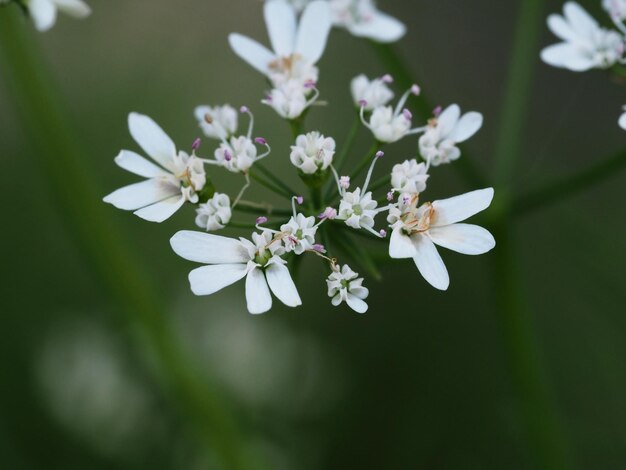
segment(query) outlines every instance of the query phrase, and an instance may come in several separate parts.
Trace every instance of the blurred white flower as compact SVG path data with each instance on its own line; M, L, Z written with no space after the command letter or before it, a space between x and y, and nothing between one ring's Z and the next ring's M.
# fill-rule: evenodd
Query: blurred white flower
M344 27L354 36L367 38L384 43L394 42L402 38L406 32L406 26L398 20L384 13L377 9L374 0L330 0L330 4L332 12L333 22L336 26Z
M490 232L480 226L458 223L488 208L493 198L494 191L491 187L451 198L417 206L418 196L409 197L401 196L397 207L390 209L388 221L393 229L389 247L389 257L397 259L412 258L424 279L437 289L446 290L449 286L449 274L437 250L436 245L467 255L477 255L486 253L495 247L495 241Z
M81 0L26 0L24 2L35 25L36 29L43 32L49 30L55 23L59 11L75 18L84 18L90 15L91 9L86 3Z
M238 116L237 111L231 105L226 105L213 107L204 105L195 107L194 114L203 132L207 137L220 140L225 139L235 134L238 128Z
M548 17L548 25L551 31L565 42L550 46L542 50L541 57L544 62L552 66L564 68L578 72L586 71L595 68L609 68L622 58L624 51L624 42L621 36L617 32L602 28L577 2L567 2L564 6L564 15L553 14Z
M337 266L333 266L333 271L329 276L327 280L328 292L328 296L332 298L331 302L334 306L338 306L345 301L352 309L358 313L364 313L368 310L368 306L365 300L369 294L369 290L361 285L365 279L359 278L359 274L354 272L347 264L340 268Z
M363 105L365 111L372 111L376 108L385 106L393 99L394 95L388 85L392 80L390 76L386 76L381 78L377 78L370 81L365 75L361 74L353 79L351 83L351 91L354 103L357 107Z
M362 123L372 132L377 141L384 143L393 143L398 141L406 136L423 132L426 128L419 128L411 129L412 121L412 113L404 107L410 95L420 95L420 89L418 85L413 85L410 89L406 91L399 101L395 108L388 106L380 106L373 109L368 121L365 114L368 103L364 99L360 103L360 115Z
M119 189L105 197L104 201L124 210L133 210L136 215L146 220L154 222L162 222L170 217L187 201L198 203L198 191L202 190L206 182L206 176L202 161L194 155L189 155L183 151L177 152L174 143L156 123L148 116L132 113L128 117L129 130L134 139L158 165L151 162L132 151L122 150L114 162L123 169L149 179Z
M623 107L624 111L620 118L618 122L620 127L625 130L626 130L626 106Z
M602 5L603 7L611 17L613 19L617 21L624 21L626 18L626 0L603 0Z
M232 212L229 195L216 193L205 204L200 204L196 210L197 215L195 221L197 226L208 231L215 231L223 229L229 222L232 216Z
M275 240L270 232L254 233L252 242L242 238L238 240L210 234L188 231L179 231L170 240L174 252L183 258L195 262L207 264L190 272L189 279L192 292L199 296L210 295L246 277L246 296L248 311L252 314L261 314L271 309L272 301L270 290L282 302L291 308L302 304L298 293L285 262L281 257L285 252L280 241Z
M315 131L297 137L295 145L291 147L290 159L293 165L305 174L311 175L317 172L326 170L332 163L336 145L334 138L326 137L319 132Z
M397 164L392 168L391 179L392 190L400 193L417 194L425 191L428 178L429 178L427 165L423 163L418 164L414 158L410 160L407 160L400 164Z
M303 84L297 80L290 80L279 85L270 91L267 96L262 102L275 110L279 116L289 120L296 119L301 116L303 112L317 100L319 93L312 81L307 84Z
M419 148L421 156L427 161L429 165L437 166L445 163L449 163L457 159L461 156L461 151L456 145L465 141L471 137L482 127L483 121L483 115L477 112L469 112L461 116L461 111L458 105L454 104L447 108L437 117L431 120L428 125L423 136L419 140Z

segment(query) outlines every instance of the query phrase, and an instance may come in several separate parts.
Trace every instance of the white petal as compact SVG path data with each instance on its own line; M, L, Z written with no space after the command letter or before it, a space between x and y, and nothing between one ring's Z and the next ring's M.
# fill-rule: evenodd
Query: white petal
M360 37L365 37L380 42L387 43L394 42L402 38L406 32L406 26L401 22L395 18L381 12L377 12L371 21L363 22L359 24L355 24L348 28L353 35Z
M86 3L81 0L54 0L54 2L57 6L60 11L76 18L83 18L87 16L91 13L91 9Z
M258 71L265 75L269 74L269 64L277 58L272 52L258 42L247 37L236 33L229 34L229 42L234 52L242 59Z
M181 189L160 179L149 179L144 181L123 187L106 196L103 201L112 204L116 207L123 210L135 210L155 203L179 194Z
M131 113L128 119L129 129L132 136L145 152L149 156L166 169L172 170L173 160L176 153L176 149L174 143L169 137L150 117L136 113Z
M268 284L271 290L278 299L286 305L290 307L296 307L302 305L302 303L296 287L286 266L280 263L272 263L267 267L265 272Z
M182 194L162 201L135 211L134 214L143 219L152 222L161 223L169 218L182 207L185 201L185 198Z
M295 43L297 22L295 9L284 0L270 0L265 3L264 12L265 19L271 44L276 54L281 57L288 57L292 55Z
M575 31L573 31L570 24L560 15L553 14L548 17L548 21L547 21L549 29L558 37L566 41L572 42L576 42L579 38Z
M594 31L598 28L598 24L594 18L576 2L567 2L564 7L565 16L572 26L573 30L579 34L583 34L585 37L589 38L593 36Z
M204 266L190 271L189 278L191 289L194 294L199 296L210 295L242 279L246 276L247 270L246 264L222 264L218 265Z
M433 242L427 237L421 234L412 236L416 249L417 253L413 259L419 271L426 281L439 290L446 290L449 286L449 276L446 268Z
M323 55L332 25L329 3L322 0L317 0L312 2L307 6L302 15L299 26L294 51L302 55L310 63L315 64Z
M468 112L462 116L449 136L449 139L457 143L460 143L465 141L471 137L482 127L483 121L483 117L481 113L475 112Z
M541 59L550 66L565 68L575 72L580 72L587 71L599 65L589 56L582 55L577 47L568 43L560 43L544 48L541 52Z
M480 226L467 224L453 224L442 227L436 227L432 228L428 231L428 235L435 244L462 254L471 255L481 255L493 249L496 243L494 238L490 232Z
M458 196L443 200L433 202L434 214L434 220L431 221L431 226L444 226L460 222L488 208L493 198L494 193L493 187L474 191Z
M348 292L346 302L352 309L358 313L362 314L367 312L368 308L368 304L363 300L349 293Z
M47 31L53 26L56 20L57 12L56 6L52 2L51 0L31 0L28 4L28 9L37 30L42 31Z
M414 245L409 236L403 233L402 227L398 227L393 230L390 238L389 251L389 257L396 259L403 259L415 257L416 251Z
M137 175L149 178L153 178L161 176L167 176L168 174L166 171L134 152L126 150L122 150L114 160L117 165L126 170Z
M626 130L626 113L624 114L622 114L619 120L619 125L622 129Z
M248 311L252 314L259 314L264 313L271 309L272 301L270 291L264 274L262 270L258 268L254 268L248 274L246 280L246 298Z
M461 113L460 107L456 103L449 106L442 112L437 120L439 129L440 129L440 134L442 138L447 138L457 124L459 120Z
M246 263L251 259L247 251L240 241L235 239L216 235L192 231L179 231L170 239L170 243L175 253L185 259L196 262L210 264L229 264Z

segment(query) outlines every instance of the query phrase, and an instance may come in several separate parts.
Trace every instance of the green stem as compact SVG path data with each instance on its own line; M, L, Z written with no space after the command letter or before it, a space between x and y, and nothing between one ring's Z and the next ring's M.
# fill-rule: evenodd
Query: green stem
M302 134L303 126L303 116L300 116L302 117L296 119L290 120L288 121L292 134L293 139L295 140L298 136Z
M187 414L206 447L214 450L227 468L237 469L247 467L243 461L241 437L228 405L203 378L204 374L197 369L172 336L172 330L160 291L151 283L122 231L111 216L113 209L100 201L104 193L98 186L98 180L87 166L85 156L93 152L85 151L80 146L66 108L29 32L23 27L27 25L17 9L6 8L0 11L0 61L4 79L20 121L29 137L30 155L46 174L50 188L84 256L121 308L135 323L158 359L168 387L177 398L172 401Z
M255 164L255 167L277 187L281 188L285 192L294 196L298 194L296 191L291 188L279 178L270 170L265 167L262 163L259 162Z
M350 176L351 182L355 180L372 162L377 152L382 148L382 144L376 140L368 152L357 166Z
M512 211L515 216L524 216L538 209L547 207L582 192L607 179L615 175L626 167L626 149L611 157L593 165L583 170L576 174L559 179L514 200L512 208Z
M334 160L333 164L337 171L340 173L342 169L351 150L361 125L360 116L357 110L353 122L342 146L341 152L339 153L338 157Z
M377 180L371 183L368 189L368 190L373 192L381 188L386 187L390 189L391 187L390 174L389 176L388 174L381 177Z
M276 186L275 184L269 181L262 177L256 172L250 171L249 176L254 180L271 191L290 200L293 196L293 194L286 190L281 187Z
M238 205L233 209L240 212L253 214L257 216L261 215L265 215L272 216L270 215L289 216L293 215L291 209L280 209L274 208L271 204L265 203L257 203L241 200Z

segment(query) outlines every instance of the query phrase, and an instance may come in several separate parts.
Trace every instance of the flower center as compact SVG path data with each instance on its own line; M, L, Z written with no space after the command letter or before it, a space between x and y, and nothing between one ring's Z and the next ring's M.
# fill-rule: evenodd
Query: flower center
M358 216L364 215L363 214L363 209L360 204L354 204L352 208L354 214Z

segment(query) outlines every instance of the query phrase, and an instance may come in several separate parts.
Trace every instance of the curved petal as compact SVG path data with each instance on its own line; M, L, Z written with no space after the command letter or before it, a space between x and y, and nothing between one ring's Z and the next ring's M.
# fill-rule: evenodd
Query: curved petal
M430 228L428 235L435 244L462 254L471 255L481 255L493 249L496 244L494 237L489 231L477 225L465 224L455 224L447 226Z
M182 207L185 202L185 198L182 194L178 196L175 196L152 205L145 207L134 212L134 214L143 219L152 222L161 223L169 218Z
M452 104L445 109L440 115L437 120L438 126L442 140L443 139L447 138L449 134L453 131L459 120L461 113L460 107L456 104Z
M362 314L367 312L368 308L368 304L363 300L352 294L348 293L347 296L346 301L350 308L351 308L358 313Z
M253 268L248 274L246 280L246 298L248 311L252 314L261 314L266 312L271 309L272 301L270 291L264 274L262 270L258 268Z
M32 18L37 30L42 31L47 31L53 26L56 20L57 12L56 7L51 0L31 0L28 4L29 13Z
M251 259L247 251L240 241L235 239L206 233L191 231L178 231L170 240L170 245L175 253L185 259L196 262L210 264L236 264L246 263Z
M235 33L229 34L229 43L234 52L242 59L262 74L268 75L269 71L269 64L276 60L276 55L267 49L267 48L256 41L242 35Z
M161 201L176 195L180 194L180 189L175 186L160 179L149 179L144 181L123 187L106 196L102 201L109 203L122 210L135 210Z
M566 18L572 26L572 29L578 33L583 35L588 38L592 37L594 35L594 31L599 27L595 19L585 10L578 3L570 1L564 5L564 13Z
M193 270L189 274L189 280L191 289L194 294L198 296L210 295L226 287L231 285L245 277L247 272L247 268L246 264L221 264L219 265L203 266Z
M60 11L71 16L75 18L83 18L91 14L91 9L86 3L81 0L55 0L55 3Z
M299 26L295 45L294 52L302 55L310 63L315 64L323 55L332 25L330 9L328 2L321 0L317 0L312 2L307 6L302 15Z
M396 259L405 259L414 257L417 254L413 243L408 235L404 234L401 227L398 227L393 230L390 238L389 251L389 257Z
M139 145L146 153L149 156L166 169L172 170L173 160L176 153L176 149L174 143L169 137L150 117L136 113L130 113L128 120L129 129L132 136Z
M294 51L297 24L296 13L292 5L283 0L270 0L265 3L264 10L264 16L270 41L275 54L281 57L290 57Z
M565 68L575 72L581 72L590 70L598 65L591 57L588 57L581 54L576 46L568 43L560 43L544 48L541 52L541 59L549 65L556 67Z
M483 125L483 117L481 113L475 112L468 112L462 116L449 136L448 138L457 143L462 143L474 135Z
M572 29L571 25L561 15L553 14L549 16L547 21L549 29L551 30L554 35L565 41L574 42L578 40L578 36Z
M354 35L360 37L365 37L383 43L389 43L397 41L403 37L406 33L406 26L401 22L395 18L381 12L377 12L373 18L369 21L353 25L349 27L349 31Z
M153 178L161 176L166 176L170 175L166 171L134 152L126 150L122 150L114 160L117 165L126 170L137 175L148 178Z
M302 305L302 303L296 287L286 266L277 262L269 265L265 271L267 281L272 292L281 302L290 307L296 307Z
M450 225L464 220L488 208L493 199L494 193L493 187L474 191L458 196L433 202L434 214L431 223L431 227Z
M428 283L440 290L446 290L449 286L449 276L446 268L433 242L427 237L423 235L416 235L412 237L417 253L413 259L420 273Z

